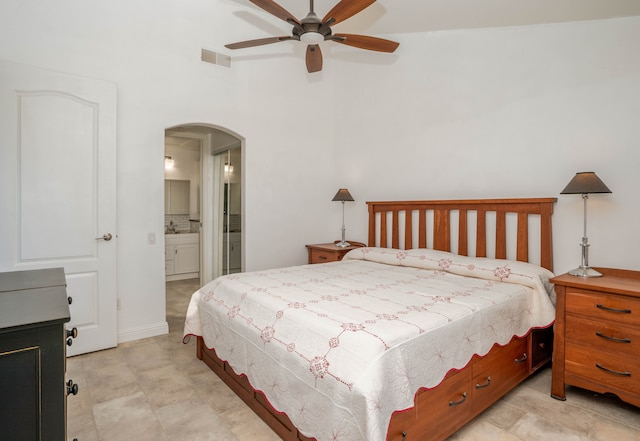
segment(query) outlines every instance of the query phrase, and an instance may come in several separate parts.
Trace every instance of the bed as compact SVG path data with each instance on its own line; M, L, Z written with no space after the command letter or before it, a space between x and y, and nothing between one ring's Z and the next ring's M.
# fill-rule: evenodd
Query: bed
M552 278L551 216L556 198L369 202L368 246L349 252L342 261L221 276L193 294L185 322L184 337L197 336L197 355L284 440L396 441L441 440L445 439L550 360L554 316Z

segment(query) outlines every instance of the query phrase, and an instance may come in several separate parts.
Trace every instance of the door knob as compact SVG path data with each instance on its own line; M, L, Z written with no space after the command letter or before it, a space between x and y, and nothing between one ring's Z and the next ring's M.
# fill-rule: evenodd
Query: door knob
M112 239L112 235L109 233L105 233L102 237L98 237L94 239L97 240L101 240L110 241Z

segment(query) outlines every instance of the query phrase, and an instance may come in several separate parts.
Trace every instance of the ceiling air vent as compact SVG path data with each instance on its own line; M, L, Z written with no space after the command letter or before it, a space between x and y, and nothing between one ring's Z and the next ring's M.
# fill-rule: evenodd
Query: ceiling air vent
M215 64L226 67L231 67L231 60L229 56L221 54L211 51L204 49L202 49L201 56L201 60L208 63Z

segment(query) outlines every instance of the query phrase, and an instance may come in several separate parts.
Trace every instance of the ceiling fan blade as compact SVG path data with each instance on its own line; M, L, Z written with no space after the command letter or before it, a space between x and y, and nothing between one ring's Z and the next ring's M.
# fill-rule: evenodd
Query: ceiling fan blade
M259 39L251 40L229 44L225 45L226 48L231 49L239 49L257 46L269 44L284 41L295 39L290 36L283 36L281 37L271 37Z
M349 18L363 10L375 2L377 0L342 0L332 8L325 16L321 22L326 23L330 20L333 19L330 24L333 25Z
M281 6L272 0L249 0L254 4L259 7L273 15L289 23L293 22L298 25L301 23L290 13Z
M334 34L331 39L336 42L355 47L368 50L383 52L388 52L390 53L395 51L399 45L399 43L393 41L375 37L350 34Z
M311 44L307 46L306 57L306 64L308 72L311 73L321 71L323 62L322 54L319 45L311 45Z

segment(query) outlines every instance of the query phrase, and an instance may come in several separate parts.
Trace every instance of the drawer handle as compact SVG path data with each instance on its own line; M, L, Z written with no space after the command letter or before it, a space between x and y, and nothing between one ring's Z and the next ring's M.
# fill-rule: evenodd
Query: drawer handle
M596 307L603 310L610 312L619 313L629 314L633 312L632 311L628 309L619 309L615 308L607 307L601 304L597 304Z
M327 260L327 256L321 255L317 257L321 260Z
M482 385L480 384L476 384L475 387L476 389L480 389L485 388L489 386L491 382L491 380L490 376L488 377L487 378L486 383Z
M455 406L462 404L466 401L467 394L465 391L462 395L462 399L458 401L450 401L449 404L450 407Z
M602 370L613 374L627 377L631 377L631 373L629 372L623 372L614 370L604 367L598 363L596 363L596 367Z
M526 361L527 359L528 358L526 353L524 353L522 357L523 358L518 359L514 359L514 363L518 364Z
M623 343L631 343L631 339L625 338L618 338L606 335L598 331L596 334L597 336L607 340Z

